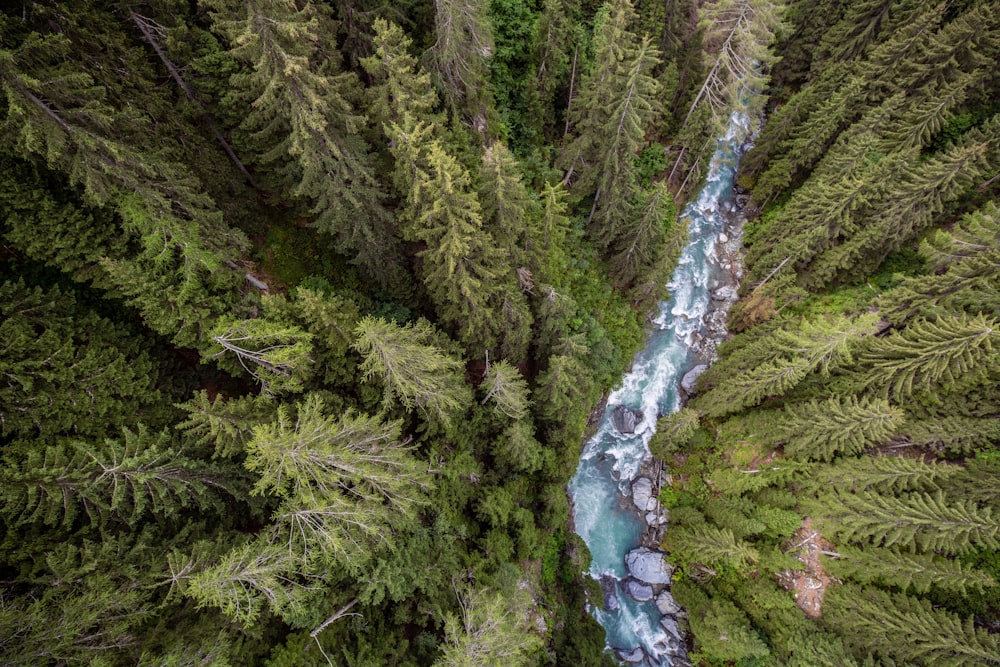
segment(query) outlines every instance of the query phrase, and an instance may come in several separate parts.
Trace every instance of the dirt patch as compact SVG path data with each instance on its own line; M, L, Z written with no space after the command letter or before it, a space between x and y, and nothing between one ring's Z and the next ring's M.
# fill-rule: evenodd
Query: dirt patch
M801 528L794 533L785 550L803 563L803 569L794 571L784 570L778 576L778 583L785 589L793 592L797 604L809 618L820 618L823 598L827 587L836 580L823 569L820 559L820 553L833 551L833 545L811 527L811 518L806 517Z

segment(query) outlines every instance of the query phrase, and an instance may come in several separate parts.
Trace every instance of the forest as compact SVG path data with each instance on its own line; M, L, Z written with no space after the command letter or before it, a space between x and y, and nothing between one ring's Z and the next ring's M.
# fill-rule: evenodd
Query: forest
M685 611L695 665L1000 665L1000 151L1000 10L989 0L608 0L108 0L4 2L0 14L0 659L3 665L604 666L616 664L586 606L600 603L585 544L573 533L566 490L593 415L638 351L687 235L681 207L699 189L715 139L734 108L762 121L738 181L751 198L740 300L730 314L731 337L684 410L661 418L650 450L671 472L659 495L671 518L663 546L677 567L671 591Z

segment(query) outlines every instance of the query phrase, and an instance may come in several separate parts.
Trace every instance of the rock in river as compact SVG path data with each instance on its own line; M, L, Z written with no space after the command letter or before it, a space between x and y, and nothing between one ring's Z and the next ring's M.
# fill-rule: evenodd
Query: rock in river
M677 614L681 609L680 605L676 602L669 591L663 590L656 598L656 605L659 612L664 616Z
M645 658L645 653L641 646L631 650L617 649L616 652L619 658L625 663L634 664L642 662Z
M626 554L625 561L630 575L636 579L649 584L670 584L672 573L674 568L666 562L664 553L651 550L645 547L639 547Z
M653 588L648 584L630 578L625 580L624 585L625 593L635 600L641 602L647 601L653 599Z
M652 481L645 477L639 477L632 482L631 489L633 502L638 510L645 512L654 510L656 506L656 499L652 496L653 488Z
M696 393L696 384L699 376L707 370L708 366L705 364L699 364L690 369L682 378L680 385L683 390L689 395Z
M614 426L620 433L627 434L634 433L636 425L643 420L643 412L636 410L632 410L622 404L615 407L612 415L612 419Z

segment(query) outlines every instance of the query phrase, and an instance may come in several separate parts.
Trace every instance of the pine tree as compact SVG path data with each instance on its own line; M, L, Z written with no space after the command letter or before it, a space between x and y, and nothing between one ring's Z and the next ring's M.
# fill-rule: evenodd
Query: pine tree
M965 595L968 589L981 590L996 583L988 573L969 568L960 561L944 558L931 553L927 554L905 553L893 548L885 549L872 547L862 548L843 545L838 548L835 556L824 559L824 567L837 578L849 578L861 584L879 583L883 585L894 586L904 590L911 586L916 593L926 593L933 587Z
M441 319L455 327L470 353L476 354L485 349L516 362L522 361L526 354L530 336L531 314L506 254L482 227L481 209L475 193L471 191L469 174L435 141L420 155L426 162L426 168L418 168L409 198L410 212L413 222L407 234L427 245L418 255L422 260L421 273Z
M246 467L261 476L254 488L254 494L268 493L281 497L296 497L308 502L324 502L347 494L349 500L374 506L386 503L400 520L413 516L424 489L429 485L425 469L401 442L400 422L383 423L369 416L348 414L335 418L327 414L322 399L311 393L297 408L294 418L286 406L279 406L276 422L255 426L253 438L247 446Z
M221 349L212 358L236 358L231 366L241 368L260 383L262 392L270 394L301 391L303 381L311 370L311 344L312 336L298 327L285 325L260 318L240 321L229 318L221 318L211 333L211 340Z
M106 439L102 442L64 441L45 446L40 443L23 442L11 447L5 457L5 472L0 478L0 500L5 518L11 525L36 523L69 529L85 518L91 525L103 526L118 521L133 527L150 513L162 519L176 517L186 508L219 511L222 507L221 496L231 494L227 488L236 475L224 465L211 465L187 457L171 440L169 433L152 434L141 425L137 431L123 430L121 440Z
M54 289L29 288L23 281L0 283L0 371L6 380L0 385L0 430L5 436L48 437L61 433L85 436L103 436L125 424L127 417L155 403L160 396L154 387L155 369L153 362L127 330L76 306L73 296Z
M362 319L355 329L356 340L354 346L364 359L360 369L366 379L377 377L384 387L386 408L397 400L408 409L416 408L446 423L450 421L451 416L468 402L468 391L462 379L463 364L432 343L436 334L428 321L422 320L402 326L369 316Z
M513 266L527 269L533 274L540 271L542 264L540 241L540 231L537 225L538 214L536 201L523 182L517 160L507 147L498 141L483 150L478 199L481 205L483 226L492 236L500 247L504 249Z
M141 246L146 257L162 265L169 265L176 255L180 258L177 271L185 282L199 282L204 271L224 271L222 263L247 247L247 239L227 226L212 201L201 192L202 186L185 167L143 147L138 137L132 140L129 127L143 123L133 110L113 108L106 99L104 89L95 85L91 76L74 68L70 41L61 34L42 35L30 33L15 51L0 50L0 85L7 102L7 113L0 132L9 148L24 159L39 159L68 175L71 183L82 187L90 203L115 206L127 228Z
M374 36L372 45L374 53L360 61L366 73L373 79L374 84L365 91L370 101L368 107L373 117L388 135L387 125L403 123L404 113L418 121L435 120L434 110L438 103L438 98L431 84L430 75L420 69L418 62L409 52L412 42L399 26L377 17L373 24ZM444 123L439 118L434 125Z
M989 203L980 210L966 216L949 231L937 231L921 244L921 254L935 273L908 279L901 285L882 296L882 306L888 317L897 325L914 317L947 314L969 313L1000 314L1000 289L995 278L1000 272L1000 252L996 247L1000 234L1000 212L995 204Z
M785 442L785 453L793 458L804 460L831 460L838 455L853 455L889 439L901 427L903 420L903 411L880 399L858 399L854 397L843 399L834 397L822 403L814 401L807 404L785 408L785 418L780 426Z
M665 461L670 454L679 451L689 442L699 425L700 414L697 410L685 407L676 412L658 419L656 426L656 432L649 443L649 448L652 455Z
M820 490L834 488L845 491L857 492L869 490L887 493L897 493L911 491L932 492L942 488L942 484L959 472L959 467L941 463L929 463L922 460L898 456L871 456L858 458L847 458L840 460L835 466L825 466L819 469L815 479L816 488Z
M582 82L578 98L569 114L577 137L563 150L558 163L567 173L564 182L573 184L574 192L583 197L593 194L594 200L589 223L591 235L605 248L619 238L618 221L637 189L633 160L658 112L659 83L650 75L658 60L656 49L648 38L640 39L632 30L637 18L630 0L619 0L604 6L596 21L594 68Z
M190 400L176 406L186 412L186 419L174 426L197 444L211 446L218 457L232 457L243 453L255 426L273 420L277 405L268 393L231 399L218 395L211 399L203 389Z
M845 585L831 588L827 593L824 609L824 620L850 643L861 649L874 650L890 659L913 665L946 665L963 666L1000 664L1000 641L996 635L975 627L971 618L964 620L945 610L934 610L928 601L900 595L893 596L873 588L860 588Z
M608 261L608 272L612 280L619 285L631 285L639 281L655 267L660 256L668 252L667 241L677 221L673 197L665 183L656 183L649 189L638 194L636 205L627 209L615 242L610 249Z
M712 597L707 605L701 606L689 613L692 633L696 636L696 645L699 653L712 660L720 663L760 661L768 658L771 652L767 645L754 629L746 615L730 601L720 596Z
M673 528L667 536L669 552L678 562L699 564L713 568L730 567L739 572L745 572L760 559L760 553L748 543L736 537L732 530L704 524L699 526Z
M228 617L247 628L252 627L258 619L265 605L276 614L290 616L300 611L310 590L309 584L300 581L297 572L298 560L281 545L267 545L251 540L224 556L218 563L191 576L187 584L186 594L197 602L200 607L211 605L220 608Z
M710 417L719 417L757 405L770 396L780 396L798 384L811 371L811 363L802 359L778 359L761 365L752 370L741 374L697 399L692 405L704 415Z
M495 113L487 70L494 50L494 42L488 15L488 4L482 0L435 0L435 41L428 54L446 103L478 132L485 138L494 135L493 125Z

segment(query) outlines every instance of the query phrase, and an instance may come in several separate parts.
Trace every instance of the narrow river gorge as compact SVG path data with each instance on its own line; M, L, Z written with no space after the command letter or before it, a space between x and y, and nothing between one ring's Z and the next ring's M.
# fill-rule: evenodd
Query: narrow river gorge
M569 486L574 508L575 529L588 545L592 557L589 575L599 581L604 592L603 606L591 611L607 632L607 644L623 662L657 667L687 664L684 637L677 624L677 614L683 614L669 593L672 568L657 547L670 518L655 498L661 481L649 467L649 445L659 417L678 410L699 371L714 358L715 347L725 336L726 311L735 299L740 268L737 258L741 240L741 209L744 198L735 192L735 173L750 134L748 119L742 112L732 113L725 135L719 139L704 188L680 215L689 225L689 237L670 285L668 301L662 302L645 348L636 356L632 368L609 397L598 430L585 445L578 469Z

